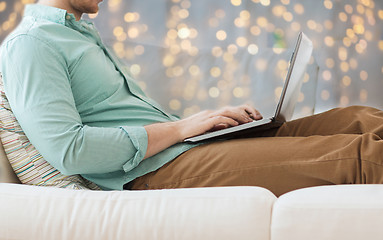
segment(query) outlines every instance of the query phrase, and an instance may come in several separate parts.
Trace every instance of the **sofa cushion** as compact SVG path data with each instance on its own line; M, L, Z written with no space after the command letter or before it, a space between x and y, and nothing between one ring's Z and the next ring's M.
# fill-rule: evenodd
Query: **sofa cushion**
M264 240L270 240L270 226L272 207L276 197L268 190L258 187L225 187L176 189L137 191L95 191L73 190L54 188L45 188L16 184L0 184L0 235L5 239L90 239L94 240L115 239L171 239L194 240L207 239L230 240L234 239L245 240L251 239Z
M331 240L337 240L341 239L354 240L360 239L377 240L383 239L382 217L383 215L383 185L338 185L336 186L325 186L302 189L290 192L283 195L278 199L274 205L273 209L271 231L271 238L274 240L292 239L297 240L318 240L322 239Z
M91 182L83 178L79 175L66 176L61 173L46 161L33 145L30 142L21 128L12 111L4 91L4 87L1 74L0 75L0 137L7 157L13 169L20 181L24 184L44 186L53 186L62 188L79 189L86 189L101 190L98 186Z

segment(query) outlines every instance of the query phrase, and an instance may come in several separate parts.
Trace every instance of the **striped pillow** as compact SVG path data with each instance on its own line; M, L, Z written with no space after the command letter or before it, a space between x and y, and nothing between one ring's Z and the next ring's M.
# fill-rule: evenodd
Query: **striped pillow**
M12 167L20 181L24 184L43 186L52 186L61 188L101 190L97 185L83 178L79 175L66 176L61 173L46 161L30 142L23 131L10 108L9 103L5 95L1 72L0 75L0 137L6 154L10 162Z

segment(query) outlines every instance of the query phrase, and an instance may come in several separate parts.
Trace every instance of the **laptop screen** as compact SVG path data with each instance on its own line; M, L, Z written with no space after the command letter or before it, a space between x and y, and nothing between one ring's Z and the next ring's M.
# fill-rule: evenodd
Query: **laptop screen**
M290 120L292 117L294 112L295 106L299 96L301 87L303 82L305 71L311 56L313 48L313 45L311 41L304 33L300 32L298 38L294 51L291 58L289 68L286 77L284 85L278 105L274 117L276 121L280 121L282 122Z

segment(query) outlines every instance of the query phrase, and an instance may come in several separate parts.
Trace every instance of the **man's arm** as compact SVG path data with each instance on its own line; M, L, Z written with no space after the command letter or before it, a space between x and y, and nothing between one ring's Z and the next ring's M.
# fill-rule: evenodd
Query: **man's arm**
M145 157L145 159L187 138L198 135L217 128L224 128L262 119L262 117L260 113L249 105L243 105L238 107L226 107L220 110L214 111L203 111L192 116L175 122L159 123L145 126L148 136L148 145Z

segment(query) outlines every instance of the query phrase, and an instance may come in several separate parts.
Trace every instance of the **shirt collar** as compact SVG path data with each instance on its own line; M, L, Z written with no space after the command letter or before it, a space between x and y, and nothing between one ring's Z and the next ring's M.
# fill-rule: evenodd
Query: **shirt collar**
M70 13L67 13L67 11L63 9L53 7L39 4L27 4L24 11L24 16L31 16L35 18L43 19L64 25L66 21L76 21L74 15Z

